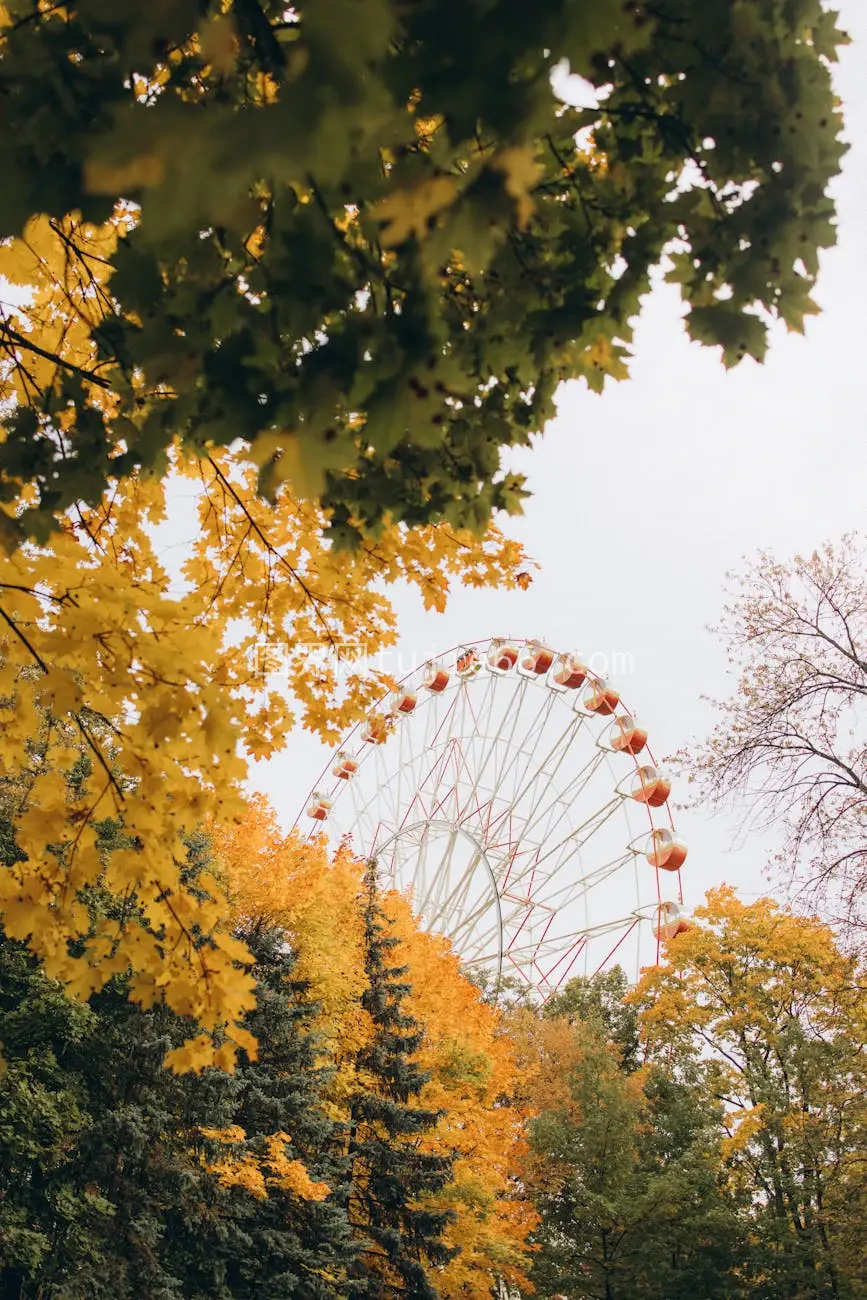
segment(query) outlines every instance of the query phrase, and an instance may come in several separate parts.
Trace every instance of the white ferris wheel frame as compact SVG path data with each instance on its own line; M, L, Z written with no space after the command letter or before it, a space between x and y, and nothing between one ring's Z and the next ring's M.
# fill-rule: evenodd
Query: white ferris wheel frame
M680 873L651 865L642 843L661 829L676 834L668 800L660 807L634 803L625 787L641 766L657 763L647 743L639 754L617 753L604 741L614 718L589 711L584 702L588 689L605 685L589 668L581 688L571 689L554 681L555 666L567 657L554 650L551 669L540 675L522 665L541 643L518 638L493 638L457 645L404 676L341 741L336 756L350 756L355 766L351 778L337 778L334 755L323 770L294 825L302 834L312 808L321 807L307 838L335 829L356 853L375 860L387 886L407 889L426 928L448 935L467 968L488 971L498 983L505 974L515 975L547 997L563 985L583 954L586 974L601 970L631 944L638 968L641 956L653 956L644 937L662 908L677 908L683 899ZM517 662L507 672L490 665L492 647L504 645L517 649ZM607 826L609 856L584 862L583 852ZM448 685L437 693L423 685L438 665L448 673ZM389 700L412 694L418 703L406 714L387 708ZM603 802L572 815L591 783ZM457 661L473 654L479 667L469 675L459 675ZM363 737L372 724L386 727L384 741L370 743ZM584 748L577 771L569 768L576 740ZM525 703L538 697L537 709L521 721ZM409 846L410 882L400 864ZM620 910L627 880L634 897ZM620 699L616 714L634 716ZM493 701L499 691L501 713L493 716Z

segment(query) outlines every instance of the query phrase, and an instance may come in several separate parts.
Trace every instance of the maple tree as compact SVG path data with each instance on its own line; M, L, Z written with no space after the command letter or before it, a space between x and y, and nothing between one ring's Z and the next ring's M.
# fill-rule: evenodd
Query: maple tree
M726 645L737 676L736 689L727 700L716 702L719 719L711 735L683 757L701 795L713 805L726 807L735 797L758 827L777 827L783 840L774 862L777 874L793 875L808 897L825 901L847 926L862 931L867 921L867 742L862 711L867 692L867 568L863 539L854 534L785 563L765 551L738 576L717 632Z
M225 929L227 910L217 881L195 894L184 885L179 868L180 833L191 833L207 815L241 816L246 756L262 757L279 749L298 720L330 742L388 688L389 675L357 660L359 646L370 655L396 640L395 615L385 587L400 581L417 589L428 607L443 608L451 582L516 585L526 563L522 549L492 529L480 540L441 524L413 532L396 525L346 557L327 544L323 512L282 492L272 506L257 498L254 471L225 452L220 460L176 461L178 482L195 484L199 528L185 555L181 580L161 562L152 529L164 516L172 481L127 479L93 510L76 509L44 547L26 546L0 559L0 773L15 791L15 833L23 857L0 875L0 909L7 934L27 941L49 972L82 997L131 964L138 974L130 992L145 1005L164 997L176 1012L198 1019L202 1031L194 1045L171 1058L176 1067L231 1060L233 1044L250 1046L243 1029L217 1047L209 1036L220 1025L239 1025L253 997L251 981L239 967L247 950ZM95 929L80 894L98 880L130 903L119 918ZM99 826L106 818L121 818L128 842L105 866ZM92 769L88 781L71 786L67 775L85 752ZM263 655L277 655L282 676L271 673Z
M633 996L639 1006L651 1061L682 1059L688 1072L702 1072L708 1101L724 1107L723 1163L732 1187L747 1197L752 1248L746 1263L753 1272L750 1295L816 1295L851 1300L864 1295L867 1185L863 1156L867 1110L864 973L853 956L843 953L828 925L818 919L790 913L768 898L746 905L729 888L720 887L695 914L698 924L669 944L664 963L645 972Z
M129 0L4 1L0 42L3 113L0 273L32 290L31 299L4 306L0 326L8 407L0 456L7 536L45 538L60 510L99 502L108 483L140 466L161 471L175 439L193 454L246 439L265 493L285 479L326 506L331 537L354 543L386 521L480 527L497 509L516 510L524 490L520 476L500 470L501 448L526 442L551 417L557 382L581 375L594 387L625 374L633 321L656 265L682 288L691 337L721 348L725 364L763 355L771 318L801 330L822 249L834 242L833 204L826 192L844 149L829 69L843 36L820 0L709 0L698 7L690 0L542 0L536 4L318 0L288 8L279 0L186 0L146 7ZM551 76L563 66L585 79L589 108L564 103Z

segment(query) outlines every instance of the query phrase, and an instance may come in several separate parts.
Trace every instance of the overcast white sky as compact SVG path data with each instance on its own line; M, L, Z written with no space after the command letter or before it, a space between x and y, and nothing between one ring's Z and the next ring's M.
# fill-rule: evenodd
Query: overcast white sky
M720 612L724 574L762 546L787 556L867 523L867 420L865 398L867 355L867 7L862 0L841 0L841 20L856 42L844 52L837 78L852 147L836 190L840 211L840 246L825 256L818 296L824 314L809 321L806 338L780 332L763 367L748 361L727 375L716 355L686 341L676 294L663 287L647 305L636 339L632 378L596 397L575 382L562 388L557 418L521 463L534 493L523 518L510 526L542 567L527 593L456 592L445 615L425 615L411 595L397 601L402 623L401 655L407 663L462 641L500 634L546 638L553 646L621 656L617 680L627 704L644 718L657 754L671 752L707 728L711 713L700 697L728 692L724 654L705 628ZM766 891L761 872L772 841L756 836L733 848L737 817L727 822L697 810L681 813L678 822L692 850L683 875L687 903L695 905L708 887L725 879L750 894ZM254 785L270 794L285 824L290 824L328 752L308 736L298 736L283 756L255 768Z

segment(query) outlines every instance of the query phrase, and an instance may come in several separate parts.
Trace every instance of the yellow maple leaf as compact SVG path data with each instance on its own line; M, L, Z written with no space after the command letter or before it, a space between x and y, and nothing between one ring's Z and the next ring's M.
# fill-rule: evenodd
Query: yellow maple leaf
M49 708L56 714L75 712L80 706L82 701L82 688L69 670L52 668L44 676L37 689L37 699L41 707Z
M197 1074L214 1065L215 1049L211 1035L201 1034L167 1053L163 1061L164 1066L176 1073L192 1072Z
M238 1047L244 1050L251 1060L255 1060L258 1054L258 1046L256 1038L248 1030L237 1024L226 1029L226 1036Z

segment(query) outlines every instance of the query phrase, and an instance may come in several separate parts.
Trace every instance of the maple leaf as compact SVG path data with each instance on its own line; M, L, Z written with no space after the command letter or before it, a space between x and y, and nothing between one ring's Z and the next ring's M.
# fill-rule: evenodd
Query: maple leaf
M519 229L523 229L528 225L534 210L534 203L531 192L543 173L542 165L536 160L534 146L514 146L500 151L492 157L489 164L492 170L502 173L507 194L515 200L516 214L516 223Z
M430 219L454 202L459 194L457 182L450 176L432 176L419 181L412 185L397 189L375 206L374 213L384 225L380 238L384 246L391 247L402 244L414 234L420 240L426 236Z

